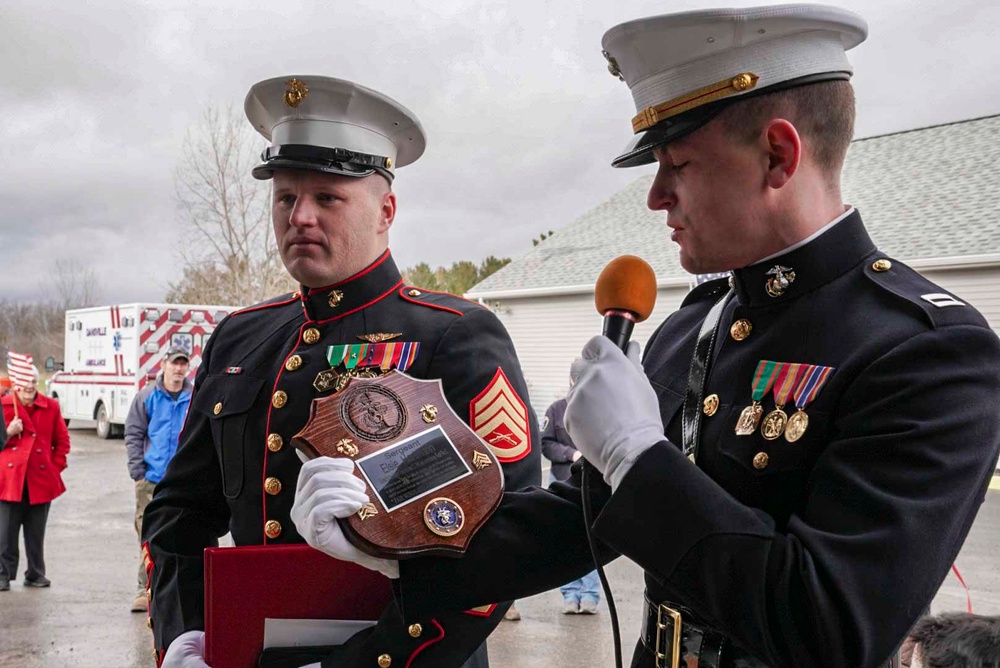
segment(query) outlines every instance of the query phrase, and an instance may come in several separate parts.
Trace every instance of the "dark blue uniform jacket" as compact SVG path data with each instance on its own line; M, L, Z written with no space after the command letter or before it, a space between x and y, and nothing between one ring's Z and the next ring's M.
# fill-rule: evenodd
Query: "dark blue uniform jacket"
M612 496L606 485L593 493L599 512L593 530L610 554L623 554L643 566L650 598L681 603L767 665L800 668L874 667L888 658L930 602L959 551L982 502L1000 447L1000 343L979 312L875 248L856 212L811 242L778 258L733 272L735 296L723 313L704 393L719 395L718 411L704 418L697 467L681 455L680 417L695 340L709 309L730 289L724 279L695 288L680 308L661 325L647 345L643 366L658 396L666 435L639 458ZM423 615L435 610L528 595L579 577L591 568L580 510L578 466L572 480L551 490L508 494L458 566L427 558L402 563L402 588L406 614ZM735 435L738 416L751 402L751 378L760 359L835 367L835 371L807 410L809 428L798 442ZM795 278L779 297L766 292L767 272L776 265L794 270ZM751 324L750 335L738 341L729 331L739 319ZM652 656L639 648L633 665L652 666ZM753 466L760 452L768 454L766 467ZM772 394L764 402L765 413L775 408Z
M358 335L380 333L402 335L392 340L420 342L419 354L407 373L417 378L440 378L449 405L468 422L471 402L502 374L523 404L527 438L512 438L508 429L494 450L503 467L506 489L513 490L539 484L540 472L537 420L527 404L527 389L509 336L491 310L458 297L405 285L388 251L360 274L337 285L302 291L233 313L219 325L205 349L179 448L144 515L143 539L148 545L152 625L158 656L181 632L204 628L203 552L229 530L237 545L275 545L303 542L290 519L300 462L289 441L307 422L312 400L335 391L318 392L313 384L318 373L331 367L325 356L329 345L363 342ZM451 611L403 623L398 606L390 605L375 631L353 641L334 664L376 666L380 655L390 655L394 666L458 666L482 644L509 606L503 604L478 612ZM281 596L266 589L267 574L261 574L261 595ZM409 626L419 622L422 633L411 635Z

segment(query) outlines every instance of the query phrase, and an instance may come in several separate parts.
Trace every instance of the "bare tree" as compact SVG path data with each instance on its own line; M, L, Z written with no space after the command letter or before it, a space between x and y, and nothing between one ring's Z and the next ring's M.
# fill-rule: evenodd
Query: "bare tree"
M59 306L64 310L94 306L98 304L100 297L100 284L93 267L86 267L78 260L74 258L56 263L55 273L51 281L56 293L55 298ZM48 292L47 284L44 291Z
M244 305L260 301L294 288L294 283L285 271L278 256L270 225L269 186L251 177L251 170L258 159L260 140L231 106L225 109L210 107L186 134L181 162L175 173L176 196L188 233L188 243L180 253L184 276L169 286L167 301Z

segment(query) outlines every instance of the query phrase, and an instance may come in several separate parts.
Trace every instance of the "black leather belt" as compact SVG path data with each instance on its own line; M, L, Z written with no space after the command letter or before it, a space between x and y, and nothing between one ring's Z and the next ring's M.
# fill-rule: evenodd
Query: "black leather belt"
M728 668L732 666L743 668L767 668L767 665L728 641L722 634L701 623L689 609L669 602L657 604L644 591L644 605L641 640L645 648L654 655L656 668ZM881 664L879 668L901 668L900 654L896 652L889 660Z
M655 668L721 668L723 655L729 644L721 634L697 622L691 610L669 603L656 604L644 593L644 610L641 634L642 643L655 656Z

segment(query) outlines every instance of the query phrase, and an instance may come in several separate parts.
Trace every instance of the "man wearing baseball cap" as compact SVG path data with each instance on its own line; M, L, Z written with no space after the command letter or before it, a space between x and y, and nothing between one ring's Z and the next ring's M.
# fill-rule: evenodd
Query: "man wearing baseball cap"
M976 309L875 247L857 209L841 200L840 173L853 132L854 100L846 51L865 40L867 23L854 13L817 4L686 12L626 22L606 32L602 45L609 71L631 89L636 111L629 125L634 137L613 165L658 164L646 203L664 216L684 268L693 273L732 272L694 289L649 340L641 365L635 341L625 354L601 336L589 341L573 370L565 423L576 446L605 479L593 492L594 534L608 559L624 554L645 569L643 624L632 666L873 668L887 663L931 600L961 547L983 499L1000 446L1000 341ZM508 496L457 564L429 558L377 564L398 569L404 609L413 615L531 594L580 576L592 568L581 513L580 465L569 483ZM321 464L312 462L303 471L304 486Z
M192 384L188 377L191 356L185 347L171 346L164 355L161 370L153 382L149 382L136 394L125 423L125 436L129 474L134 482L136 502L135 506L134 525L141 545L142 523L145 510L177 449L179 437L189 408L192 392ZM147 607L145 567L140 556L137 578L137 590L131 605L131 612L145 612Z

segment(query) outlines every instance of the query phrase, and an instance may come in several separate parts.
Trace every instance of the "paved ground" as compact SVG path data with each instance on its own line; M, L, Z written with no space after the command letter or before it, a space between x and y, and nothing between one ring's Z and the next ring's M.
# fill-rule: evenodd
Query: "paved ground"
M138 558L131 518L134 492L126 471L123 440L101 441L74 423L72 452L65 478L69 491L52 505L46 546L49 577L54 581L49 590L25 590L18 580L9 592L0 593L0 666L14 668L148 668L152 665L150 632L146 629L144 616L127 611L134 591L133 580ZM574 666L613 666L611 635L605 603L597 616L564 616L559 613L561 598L558 592L549 592L517 603L523 617L521 622L503 622L490 641L492 667L501 668L560 664L566 656L577 657ZM1000 492L991 492L957 563L971 588L976 612L1000 615L1000 568L995 554L1000 544ZM638 634L641 575L637 567L622 558L607 569L618 604L627 656ZM965 609L965 593L953 576L948 577L934 604L934 611Z

